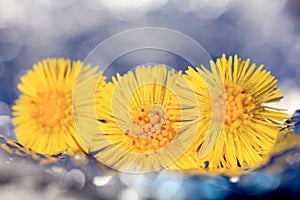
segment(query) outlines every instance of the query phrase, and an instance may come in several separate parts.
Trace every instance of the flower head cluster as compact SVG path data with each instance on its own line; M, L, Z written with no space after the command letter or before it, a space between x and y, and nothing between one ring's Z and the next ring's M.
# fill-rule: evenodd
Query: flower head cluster
M17 86L21 94L12 108L14 117L13 122L17 128L15 130L18 141L23 145L39 153L51 155L65 151L82 152L87 152L87 149L84 145L76 129L73 114L72 100L73 96L73 89L78 77L84 74L93 74L94 70L90 71L90 66L81 66L84 64L79 61L72 62L68 59L46 59L34 65L32 70L29 70L25 75L21 77L21 83Z
M122 76L113 77L112 82L108 83L102 92L107 95L100 97L96 97L96 114L100 131L89 144L93 144L95 140L100 141L93 145L93 150L98 152L95 157L111 167L124 171L150 171L165 168L182 154L189 145L192 140L193 127L197 125L195 118L197 114L197 105L195 100L193 103L193 92L184 86L186 82L180 73L173 70L168 70L165 65L156 65L154 66L138 66L133 72L129 72Z
M270 153L277 139L278 133L285 119L290 117L279 109L268 106L267 103L276 102L282 98L282 94L277 87L277 80L272 76L270 72L263 69L263 65L256 67L256 64L250 64L250 60L243 61L236 56L227 58L224 54L221 58L217 59L216 63L211 62L211 72L204 67L195 69L191 68L187 69L185 77L196 91L200 113L199 125L199 129L194 143L191 148L187 153L191 155L197 163L199 168L205 168L212 172L233 173L242 169L249 169L257 167L266 162L270 156ZM185 167L178 164L180 168Z
M17 138L21 144L39 153L48 154L53 154L70 149L74 151L88 152L95 156L100 162L119 170L135 172L158 170L166 168L173 169L202 169L211 172L232 174L241 170L258 167L267 161L274 145L277 140L280 127L289 116L279 109L268 106L268 103L277 102L282 98L282 94L277 87L277 79L262 67L250 64L250 60L243 61L236 56L228 58L224 55L215 62L211 61L211 71L204 67L194 69L190 67L184 74L170 70L165 65L139 66L123 75L118 74L106 85L104 77L88 67L83 67L81 62L73 62L62 59L46 59L36 65L23 76L18 88L22 92L13 109L14 121Z

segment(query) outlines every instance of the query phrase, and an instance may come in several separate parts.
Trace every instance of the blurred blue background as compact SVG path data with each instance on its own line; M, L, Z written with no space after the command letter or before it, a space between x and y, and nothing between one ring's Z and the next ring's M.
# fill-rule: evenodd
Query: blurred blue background
M219 57L222 53L231 54L237 54L245 59L250 58L258 64L264 64L279 80L279 85L285 92L285 100L281 103L282 107L288 108L288 112L292 113L297 107L298 100L300 96L299 84L300 72L300 0L255 0L251 1L233 0L189 0L185 1L175 0L146 1L130 0L125 1L117 0L106 1L102 0L91 0L87 1L75 0L0 0L0 101L11 105L17 97L16 85L21 75L35 63L46 57L62 57L83 60L94 47L102 41L111 36L120 32L134 28L151 26L169 28L186 34L201 44L213 58ZM172 65L185 69L187 64L176 59L176 55L154 51L144 51L145 63L154 62L159 62L161 58L169 60ZM134 56L126 56L115 61L119 65L135 65Z

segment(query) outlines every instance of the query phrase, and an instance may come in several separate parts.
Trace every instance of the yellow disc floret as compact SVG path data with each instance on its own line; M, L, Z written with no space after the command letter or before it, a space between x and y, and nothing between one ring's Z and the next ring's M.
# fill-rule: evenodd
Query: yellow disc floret
M226 96L226 110L225 125L229 127L235 128L242 125L248 124L251 115L251 111L255 108L255 106L253 102L253 97L252 99L251 95L247 94L246 90L237 85L233 85L229 86L225 86Z
M36 99L31 102L34 107L34 111L32 117L36 119L39 123L42 129L43 128L64 128L72 119L71 99L71 98L70 94L69 96L59 91L47 91L49 92L42 93L38 93Z
M130 126L126 133L130 136L131 142L135 150L139 152L152 152L160 149L167 145L174 137L176 135L176 131L174 130L172 122L169 117L166 117L165 110L160 106L155 104L151 106L142 106L140 110L135 112L134 119L132 126Z

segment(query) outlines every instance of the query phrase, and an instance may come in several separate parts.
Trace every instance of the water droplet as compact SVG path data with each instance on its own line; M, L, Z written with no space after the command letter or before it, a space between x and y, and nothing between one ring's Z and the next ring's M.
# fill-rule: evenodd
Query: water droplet
M59 175L63 175L67 172L64 168L55 166L51 167L51 173Z
M106 179L111 179L105 184L104 184L100 187L96 187L96 190L98 194L100 200L101 199L117 199L117 196L121 190L121 186L119 181L117 181L119 180L113 177L112 177L110 178L103 178ZM95 183L95 178L93 181L94 185ZM100 182L102 181L102 183L104 182L102 179ZM96 178L96 182L97 180L99 178ZM101 177L100 175L99 177Z
M154 194L154 198L161 199L174 199L172 198L180 199L179 195L177 198L177 194L179 194L179 191L182 191L182 182L183 180L180 174L166 172L163 172L156 178L154 183L153 184Z
M109 183L112 178L111 176L97 176L93 178L93 184L96 186L103 186Z
M135 190L131 188L128 188L124 190L119 194L119 199L122 200L126 200L128 199L132 200L136 200L140 199L138 194Z
M65 182L67 187L76 189L80 190L84 187L85 183L85 177L84 173L81 170L77 169L73 169L65 175Z
M239 177L230 177L229 181L232 183L237 183L239 181Z

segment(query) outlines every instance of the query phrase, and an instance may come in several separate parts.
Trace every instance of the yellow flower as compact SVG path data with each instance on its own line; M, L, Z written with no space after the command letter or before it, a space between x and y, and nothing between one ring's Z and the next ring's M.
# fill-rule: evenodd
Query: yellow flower
M211 72L204 67L195 69L189 68L186 72L185 77L194 89L197 96L200 113L199 125L199 129L193 145L186 153L185 157L190 156L198 163L198 169L203 168L213 173L218 173L237 174L246 169L252 169L261 165L267 161L270 153L277 138L280 127L285 119L289 118L289 115L282 113L280 109L267 106L267 103L276 102L282 98L282 94L277 87L277 80L267 71L263 69L263 64L257 68L255 64L250 64L250 60L243 61L234 55L234 63L231 56L227 59L224 54L221 58L217 59L216 64L211 61ZM194 166L183 165L180 158L174 165L173 168L194 168Z
M180 156L190 144L193 139L193 133L197 124L198 115L197 102L192 90L179 72L178 73L173 70L168 70L165 65L158 65L154 66L138 66L133 72L131 71L122 76L118 75L112 78L112 82L108 83L102 92L98 93L95 100L96 112L98 123L100 129L97 134L94 130L88 132L90 126L87 120L92 118L86 117L86 122L81 121L83 127L86 123L86 133L81 132L85 137L87 145L99 161L111 167L122 171L139 172L143 172L161 169L166 167Z
M91 70L89 66L82 67L82 62L78 61L71 63L70 59L46 59L34 65L32 70L29 70L25 75L21 77L21 83L17 86L21 93L13 108L13 113L14 117L13 122L16 126L15 130L18 141L27 148L29 148L39 153L50 155L65 151L78 152L86 152L87 150L78 134L74 121L72 103L74 85L81 82L80 76L95 76L95 69ZM105 81L103 77L102 80L103 85Z

